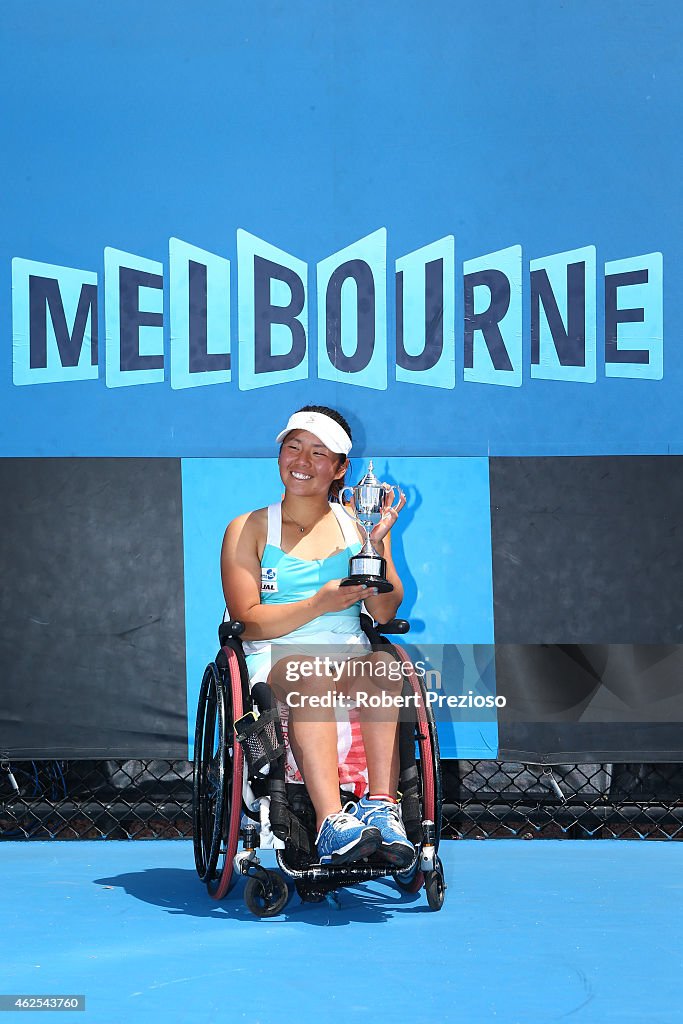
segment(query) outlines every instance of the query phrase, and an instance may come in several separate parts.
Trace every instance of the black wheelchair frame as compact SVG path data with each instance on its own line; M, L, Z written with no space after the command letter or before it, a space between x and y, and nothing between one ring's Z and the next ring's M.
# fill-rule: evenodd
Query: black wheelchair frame
M259 683L251 689L240 636L245 628L239 621L223 622L219 629L220 652L205 670L200 689L195 735L193 782L193 835L196 870L211 896L218 901L228 893L240 875L246 875L245 902L253 913L263 918L279 914L290 898L289 878L303 901L319 902L339 888L390 875L402 892L417 893L424 887L430 909L439 910L443 904L446 886L439 850L442 797L438 737L432 709L427 702L423 678L415 672L403 648L391 643L384 634L402 634L410 628L405 620L395 619L377 626L364 614L361 624L373 647L387 649L404 663L404 692L417 694L414 720L399 723L400 785L403 822L416 851L412 864L399 871L376 854L366 860L339 865L318 863L315 848L315 814L304 786L284 783L284 747L270 767L269 775L246 775L243 722L262 721L249 713L256 709L264 721L275 722L276 714L268 685ZM257 798L269 797L269 824L274 836L285 843L275 852L281 873L263 868L258 858L259 837L258 818L242 799L246 782ZM240 838L244 847L238 853Z

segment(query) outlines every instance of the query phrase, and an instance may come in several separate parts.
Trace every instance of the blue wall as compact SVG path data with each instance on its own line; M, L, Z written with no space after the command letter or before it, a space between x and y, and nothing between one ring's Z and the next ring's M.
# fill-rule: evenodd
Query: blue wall
M680 135L676 131L683 77L676 46L683 18L680 5L664 0L656 5L540 2L434 3L425 8L402 2L321 7L305 0L248 7L207 2L195 11L175 0L104 7L68 0L56 18L52 3L4 4L0 63L4 97L0 251L0 333L6 355L0 366L2 454L270 456L270 439L284 411L313 398L347 410L365 453L432 455L650 453L680 451L678 324L682 321L680 289ZM99 379L17 387L9 355L13 333L17 367L26 344L25 297L17 285L13 315L10 285L13 257L97 274L99 290ZM379 366L368 388L319 378L317 265L381 229L386 229L386 320L376 340L388 385ZM238 228L307 266L308 377L253 392L246 388L250 325L237 315L250 281L238 272ZM588 334L596 337L594 384L531 378L531 263L556 254L594 249L595 269L587 268ZM455 384L420 385L395 380L395 261L439 239L454 236L455 261L444 307L446 346L454 336ZM232 381L177 390L171 387L172 336L183 288L169 273L169 239L180 239L229 261L230 303L224 289L211 305L230 318ZM471 382L465 371L463 269L472 273L480 256L502 252L513 284L509 343L521 352L510 387ZM163 314L164 328L142 327L141 352L165 352L165 364L146 386L105 386L105 353L117 354L116 271L122 252L159 271L164 288L142 288L142 309ZM663 379L620 379L604 374L604 265L649 254L649 294L632 286L621 294L621 306L647 304L646 325L621 324L621 346L654 345L650 369ZM378 303L384 305L382 252L374 246ZM228 268L212 260L212 288L228 280ZM216 320L208 343L220 350L227 333ZM409 402L413 416L409 429L397 431L397 417ZM563 267L555 278L548 269L562 311ZM660 369L662 276L666 336ZM287 328L273 332L273 348L286 343Z
M411 4L401 0L322 6L309 0L248 5L207 2L195 8L175 0L102 4L8 1L3 7L0 223L0 456L167 456L183 458L189 692L214 648L221 603L217 551L225 524L237 512L278 497L272 441L288 412L311 400L339 407L352 423L356 456L386 459L386 472L414 490L398 545L408 586L406 605L417 641L461 644L463 680L478 677L474 646L493 643L487 455L653 454L682 452L681 261L680 111L683 81L679 50L683 11L673 0L602 5L589 0ZM254 352L259 320L253 270L260 259L301 281L300 329L305 351L293 367L258 376ZM402 337L409 356L420 353L428 310L424 263L441 259L443 311L429 322L443 345L436 368L396 369L397 270L403 275ZM207 267L206 376L193 378L189 357L190 258ZM336 267L352 258L368 266L371 281L341 289L339 366L329 364L329 281ZM491 294L470 276L493 270L509 291L496 299L509 370L495 366L479 325ZM558 361L550 307L534 297L545 280L557 303L555 331L580 307L586 352L583 361ZM496 748L495 731L473 727L444 739L449 751L475 757ZM642 310L618 325L616 346L606 347L605 304ZM346 372L344 368L364 330L374 346L368 368ZM80 300L82 343L70 367L57 342L75 331ZM271 355L286 357L295 337L286 325L270 332ZM295 300L293 289L273 279L266 297L274 308ZM30 276L58 281L57 299L30 290ZM32 365L42 319L46 365ZM635 362L615 362L615 351L640 350ZM582 263L581 279L568 284L570 263ZM615 275L633 275L614 299ZM135 358L123 364L124 334ZM130 306L131 273L140 286Z
M473 656L473 647L494 644L488 460L484 459L375 458L375 467L380 477L403 485L410 499L392 534L392 552L406 591L400 613L411 621L410 646L414 657L430 656L435 668L442 669L443 645L458 645L460 670L449 674L447 685L449 694L465 693L480 682ZM236 515L278 500L282 489L275 458L268 460L230 459L187 459L182 461L182 476L188 708L196 707L199 685L205 664L217 646L217 629L224 607L219 571L219 554L225 526ZM492 757L497 749L497 728L490 711L484 718L471 710L461 716L453 714L439 726L446 756ZM368 467L362 460L353 463L353 480L359 479Z

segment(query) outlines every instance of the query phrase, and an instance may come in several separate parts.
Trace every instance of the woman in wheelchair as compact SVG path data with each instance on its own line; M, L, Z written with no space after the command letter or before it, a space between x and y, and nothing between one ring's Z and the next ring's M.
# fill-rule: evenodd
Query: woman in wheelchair
M373 650L359 623L362 604L376 621L392 620L404 593L391 556L390 530L406 500L403 494L372 531L372 544L387 562L387 577L395 589L385 594L363 586L339 586L347 574L349 557L361 549L359 529L336 500L344 481L352 441L349 425L337 411L321 406L307 406L293 414L275 441L280 442L279 469L285 491L281 502L237 517L226 529L221 556L222 581L230 616L244 623L243 645L252 686L267 681L280 701L289 704L288 742L313 804L317 820L316 845L320 863L346 863L377 853L398 869L410 864L416 852L404 829L397 800L398 772L398 706L358 708L368 776L368 794L341 807L335 710L315 705L309 698L335 694L351 699L377 675L385 692L401 694L401 680L393 682L386 664L394 655ZM286 700L292 691L293 667L301 682L298 699ZM334 675L325 661L310 652L324 653L333 649Z

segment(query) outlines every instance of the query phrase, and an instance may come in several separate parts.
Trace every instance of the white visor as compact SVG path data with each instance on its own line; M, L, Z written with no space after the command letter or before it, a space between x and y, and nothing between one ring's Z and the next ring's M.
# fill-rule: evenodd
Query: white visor
M352 446L352 442L345 430L334 420L330 417L321 413L300 411L293 414L284 429L280 431L275 440L278 443L282 442L289 432L297 429L306 430L313 434L328 448L333 452L347 456Z

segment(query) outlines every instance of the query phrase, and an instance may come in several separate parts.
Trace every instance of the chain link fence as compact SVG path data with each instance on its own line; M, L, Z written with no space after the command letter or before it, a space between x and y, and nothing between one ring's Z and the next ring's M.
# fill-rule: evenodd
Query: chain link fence
M632 838L683 839L683 764L662 763L542 765L495 761L443 760L442 767L444 786L444 838ZM192 831L192 762L185 761L145 760L5 762L0 765L0 838L4 840L190 838Z

